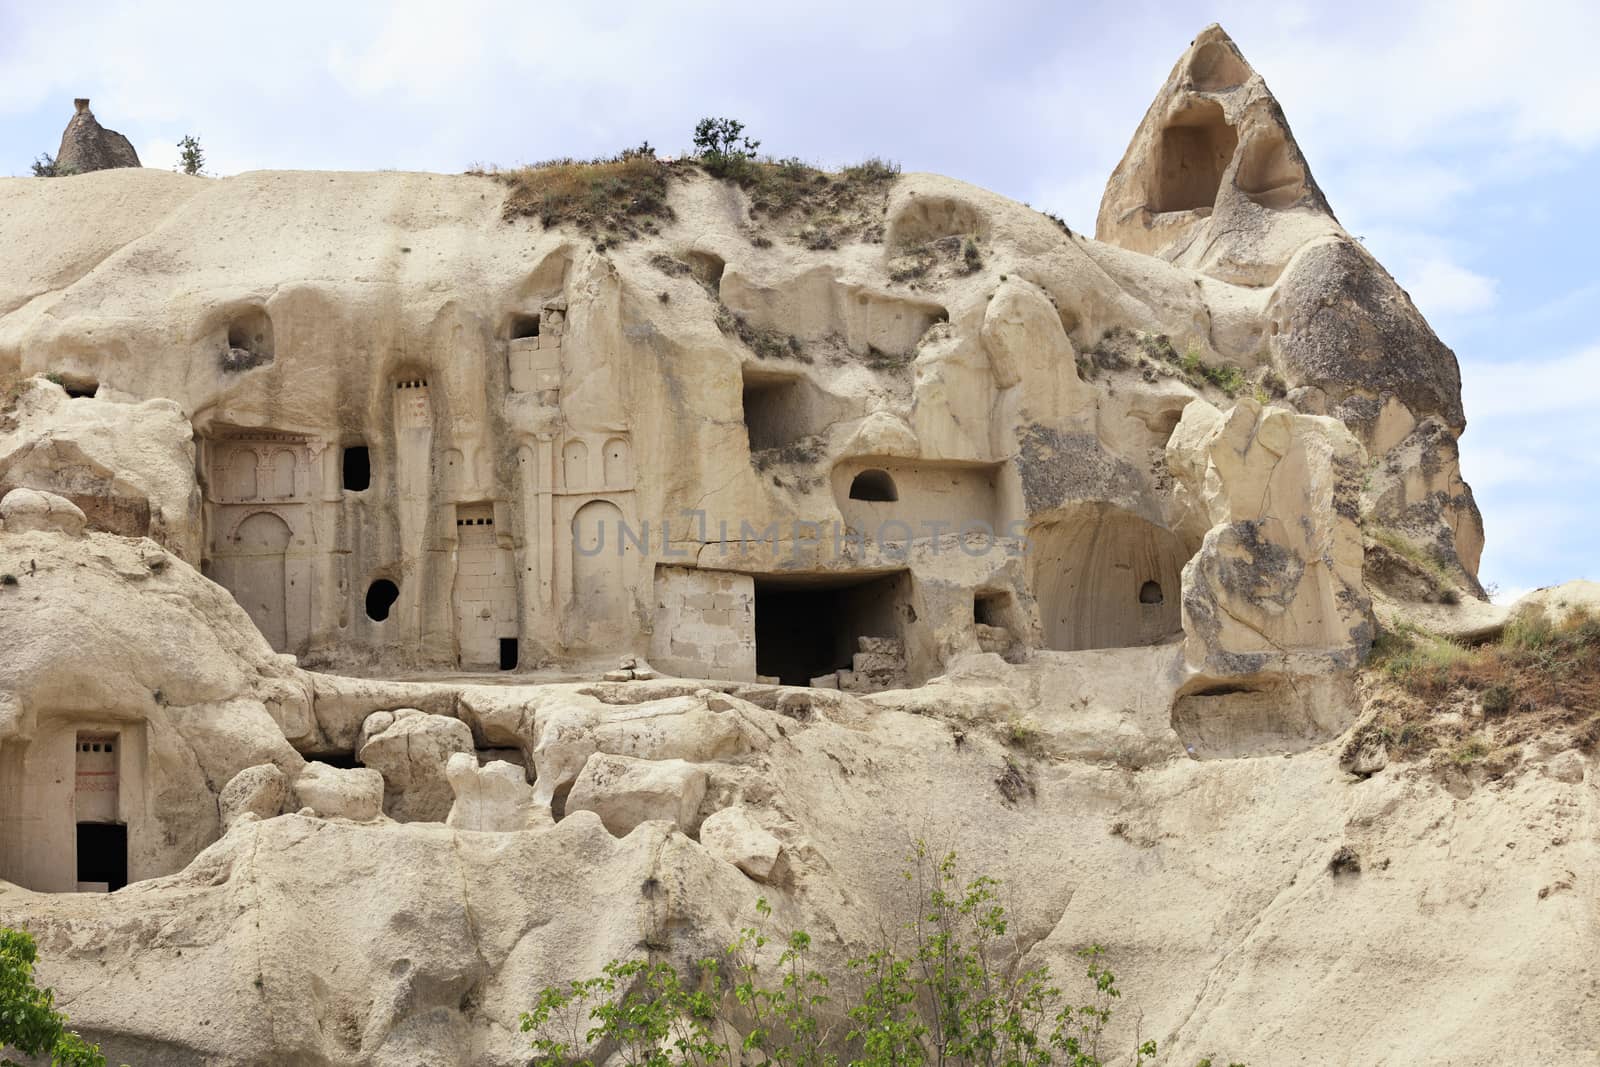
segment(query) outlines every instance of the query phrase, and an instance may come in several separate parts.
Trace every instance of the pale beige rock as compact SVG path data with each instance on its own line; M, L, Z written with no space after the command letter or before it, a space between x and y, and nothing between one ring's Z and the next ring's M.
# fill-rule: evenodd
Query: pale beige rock
M116 1063L514 1064L529 1056L515 1021L534 993L650 949L680 962L720 954L767 896L774 928L811 930L819 968L833 972L908 916L900 863L918 837L999 879L1022 964L1076 976L1082 944L1105 943L1125 996L1106 1039L1116 1049L1155 1033L1174 1063L1215 1055L1252 1063L1497 1063L1563 1063L1600 1043L1585 976L1600 943L1584 905L1595 875L1595 799L1573 729L1523 745L1526 766L1492 782L1430 769L1345 731L1362 709L1352 678L1372 623L1439 618L1465 636L1504 624L1473 596L1483 528L1459 464L1460 372L1406 295L1333 218L1265 85L1218 28L1186 52L1107 187L1098 242L1008 199L939 175L901 174L865 196L863 232L819 241L756 209L749 191L680 165L667 183L673 218L621 243L504 214L506 185L480 175L256 172L215 181L129 169L56 181L0 180L0 428L0 480L63 495L81 510L20 511L0 532L0 920L40 937L40 976ZM77 894L75 825L83 815L127 826L127 889ZM1443 559L1455 605L1382 556L1380 527ZM1345 846L1363 857L1360 878L1331 878L1327 858ZM1534 595L1552 619L1590 596Z
M567 797L567 811L589 810L598 814L608 830L618 836L626 836L642 823L663 819L686 833L695 827L698 809L706 790L707 776L703 769L680 759L650 760L597 752L589 757Z
M384 813L399 821L444 821L452 809L453 791L445 773L448 762L457 754L473 755L474 745L470 728L458 719L440 715L430 715L413 708L401 708L394 711L377 712L367 718L356 748L356 758L365 766L380 772L384 781Z
M270 763L244 769L230 779L218 798L224 832L246 814L263 819L280 815L288 795L288 780L282 770Z
M86 515L89 528L131 536L149 536L181 558L196 564L200 561L200 493L195 476L195 451L189 422L179 404L167 399L140 400L130 395L69 397L62 386L38 376L22 384L10 429L0 417L0 487L19 486L49 491L71 499ZM93 379L73 374L77 360L67 360L61 369L87 387Z
M10 490L0 501L0 520L8 531L15 533L38 531L60 532L75 537L82 534L85 523L84 513L68 500L55 494L24 488Z
M693 695L643 702L620 710L581 694L561 694L540 704L534 718L535 740L528 752L536 773L536 790L547 805L557 794L572 785L593 753L602 752L650 760L680 759L698 762L728 757L748 748L748 741L737 712L709 709L707 696Z
M1541 767L1544 773L1557 781L1569 784L1581 784L1585 779L1587 762L1580 752L1573 750L1568 750L1552 757Z
M1167 447L1168 464L1180 487L1180 495L1209 527L1199 554L1185 566L1183 608L1191 665L1222 674L1254 673L1272 658L1301 652L1331 656L1353 666L1372 640L1372 623L1362 575L1363 551L1357 498L1366 456L1358 441L1337 421L1241 399L1225 414L1200 401L1189 404Z
M469 752L459 752L450 756L446 769L449 785L453 793L453 801L445 822L452 829L494 832L512 832L552 826L548 805L539 803L532 785L527 782L523 769L505 761L492 761L480 767L475 756Z
M736 806L714 812L702 822L699 833L699 841L711 854L735 866L757 882L768 882L777 864L782 847L778 839L762 827L744 807Z
M384 779L378 771L366 768L337 768L318 762L310 762L292 784L290 807L308 808L320 817L348 819L357 822L367 822L376 819L382 814L384 796Z
M1580 614L1600 618L1600 581L1574 580L1556 586L1535 590L1519 598L1510 608L1511 617L1540 611L1553 625L1567 623Z

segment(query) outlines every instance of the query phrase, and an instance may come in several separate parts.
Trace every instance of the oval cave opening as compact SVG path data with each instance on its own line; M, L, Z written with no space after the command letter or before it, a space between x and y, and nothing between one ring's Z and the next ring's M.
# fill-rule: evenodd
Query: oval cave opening
M876 502L898 502L898 493L894 481L887 471L879 469L868 469L857 474L852 481L849 492L849 499Z
M1151 580L1146 580L1139 590L1139 602L1143 605L1159 605L1165 602L1162 588L1158 582Z
M365 608L367 616L374 621L385 621L389 616L392 607L398 598L398 586L390 579L377 579L369 585L365 600Z

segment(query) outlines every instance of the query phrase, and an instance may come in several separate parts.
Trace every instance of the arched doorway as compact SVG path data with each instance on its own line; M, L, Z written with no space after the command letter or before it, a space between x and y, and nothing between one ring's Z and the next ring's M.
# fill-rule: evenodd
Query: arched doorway
M1164 641L1182 631L1180 596L1182 570L1193 551L1179 536L1131 512L1103 503L1086 503L1065 509L1057 518L1029 530L1032 591L1038 603L1046 648L1066 651L1148 645Z
M638 550L624 537L623 517L619 508L608 500L594 500L584 505L574 516L572 525L573 543L572 554L573 598L574 613L589 621L616 620L624 615L625 586L624 577L629 556Z
M230 552L231 582L224 582L275 650L286 651L287 641L285 554L291 538L291 530L282 518L272 512L257 512L246 518L236 530Z

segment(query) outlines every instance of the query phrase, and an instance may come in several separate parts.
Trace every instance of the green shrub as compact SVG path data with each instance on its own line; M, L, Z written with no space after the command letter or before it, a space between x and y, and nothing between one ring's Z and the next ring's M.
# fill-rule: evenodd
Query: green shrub
M1024 969L1008 952L1014 946L995 880L981 876L963 884L953 853L937 858L919 841L903 874L912 910L900 937L846 963L844 976L828 976L812 966L810 936L798 931L775 943L776 959L763 963L770 940L762 929L772 912L765 899L756 902L760 925L744 929L722 957L702 959L684 976L670 962L612 960L597 977L544 988L519 1023L531 1039L537 1067L594 1067L595 1058L613 1056L626 1067L734 1067L754 1061L789 1067L1053 1067L1101 1067L1108 1055L1106 1030L1121 992L1098 944L1081 949L1089 991L1074 1005L1055 983L1047 966ZM1135 1065L1151 1064L1157 1052L1154 1040L1128 1050ZM836 980L850 992L835 997Z
M203 174L204 154L202 147L198 139L192 135L185 135L177 144L180 150L180 157L177 169L188 175L197 176Z
M709 173L716 177L737 177L755 157L760 142L744 135L745 126L740 120L706 116L697 124L692 140L699 158Z
M32 980L37 951L33 938L25 932L0 927L0 1053L12 1051L31 1057L49 1057L52 1067L104 1067L105 1061L98 1048L66 1028L67 1017L54 1009L54 994L52 989L39 989ZM4 1057L0 1062L5 1067L16 1067L13 1060Z

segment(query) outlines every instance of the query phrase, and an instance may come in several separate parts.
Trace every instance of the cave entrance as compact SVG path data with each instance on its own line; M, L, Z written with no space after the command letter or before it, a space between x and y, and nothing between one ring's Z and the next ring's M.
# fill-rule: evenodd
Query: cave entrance
M743 379L742 406L751 453L786 446L806 436L810 430L806 417L809 406L803 391L802 380L797 377L764 374L747 367Z
M366 491L370 486L371 474L369 447L364 444L344 446L342 457L342 488L347 491L354 492Z
M538 337L540 332L540 317L538 313L529 314L513 313L510 318L509 335L512 340L518 340Z
M1227 120L1220 105L1211 100L1199 100L1173 118L1158 136L1147 207L1153 212L1161 213L1213 208L1224 176L1238 145L1237 131Z
M756 666L758 675L778 678L783 685L811 686L816 679L855 669L864 638L888 639L903 648L903 630L910 608L910 573L902 570L875 574L754 576L755 606Z
M1034 595L1038 601L1045 647L1061 651L1157 645L1182 632L1180 596L1183 567L1196 550L1176 534L1123 509L1099 502L1070 507L1058 518L1030 530L1030 564Z
M76 828L76 841L77 889L86 892L110 892L124 887L127 883L127 827L119 823L78 822Z
M503 671L512 671L517 668L519 656L518 647L519 643L517 638L501 637L499 641L499 669Z

